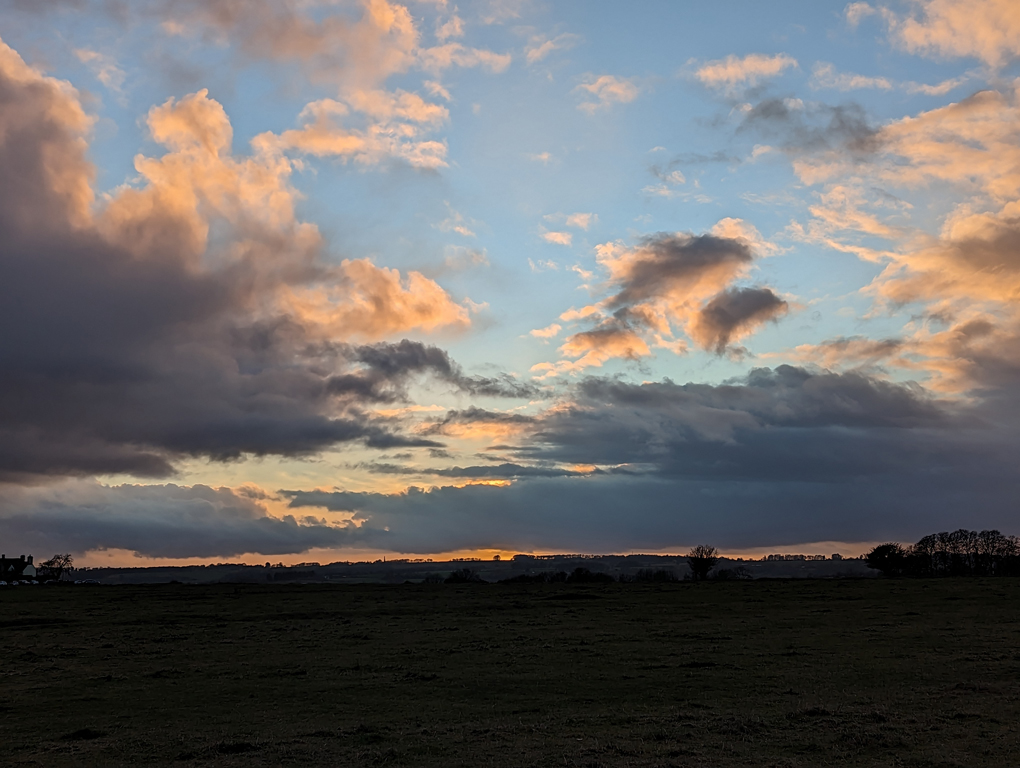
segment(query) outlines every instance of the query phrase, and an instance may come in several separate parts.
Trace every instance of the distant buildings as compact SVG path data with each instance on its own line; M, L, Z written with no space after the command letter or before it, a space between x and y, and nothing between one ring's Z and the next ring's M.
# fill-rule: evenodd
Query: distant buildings
M37 577L37 571L34 565L32 555L21 555L19 559L9 559L4 555L0 555L0 580L4 581L33 580Z

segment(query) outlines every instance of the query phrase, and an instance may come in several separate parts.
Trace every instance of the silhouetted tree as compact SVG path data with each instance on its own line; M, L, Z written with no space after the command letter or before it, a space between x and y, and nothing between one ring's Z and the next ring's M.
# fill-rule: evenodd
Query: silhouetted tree
M897 543L886 543L875 547L864 556L868 567L878 570L886 577L900 576L907 564L907 550Z
M942 532L925 536L907 551L905 572L917 576L987 576L1016 574L1020 568L1020 546L1016 537L1004 535L997 530L971 531L961 529L951 532Z
M445 583L451 584L485 583L479 574L470 569L465 568L454 571L450 576L445 579Z
M59 580L65 571L69 569L73 566L73 556L69 554L58 554L41 564L39 570L39 576L45 579Z
M720 561L715 547L704 545L698 545L691 549L687 556L688 567L689 565L694 581L700 581L706 579L710 570Z

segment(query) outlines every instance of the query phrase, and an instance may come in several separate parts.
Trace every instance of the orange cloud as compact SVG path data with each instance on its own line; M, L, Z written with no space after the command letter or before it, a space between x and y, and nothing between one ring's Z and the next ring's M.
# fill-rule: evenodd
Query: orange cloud
M891 11L883 10L892 39L909 52L936 56L975 57L993 67L1001 67L1020 54L1020 7L1012 0L925 0L914 4L918 12L900 16Z
M557 335L562 328L562 326L556 323L553 323L545 328L539 329L535 329L529 332L531 336L542 339L549 339Z
M549 231L542 234L542 238L547 242L566 246L570 246L572 243L572 234L568 232Z
M77 92L69 83L45 76L25 63L19 54L0 40L0 76L20 88L33 91L35 98L22 100L16 103L9 99L0 113L0 140L13 141L19 137L32 135L41 154L45 178L19 178L19 183L32 187L31 194L22 195L20 200L29 200L33 195L44 195L50 198L50 203L61 211L68 221L83 227L90 222L94 196L91 184L94 174L93 167L83 159L86 148L85 135L94 121L82 110ZM5 200L6 213L45 228L52 227L51 212L23 203L17 199Z
M266 152L296 151L317 156L334 156L353 159L361 164L376 164L388 158L399 158L416 167L433 168L445 166L446 143L421 138L423 122L426 127L444 121L448 114L447 108L425 102L418 95L401 92L393 94L381 91L355 93L351 99L369 119L365 127L358 129L345 127L340 120L350 114L347 104L331 99L324 99L308 104L300 115L306 122L302 128L288 130L277 136L269 132L256 136L255 145Z
M592 323L594 327L569 335L559 351L570 360L534 365L532 370L544 377L579 371L586 367L597 367L614 358L636 360L651 354L652 346L683 355L688 345L674 334L682 329L697 345L721 355L731 344L751 334L766 321L776 319L788 310L788 303L764 287L731 288L732 282L749 274L756 251L776 251L753 226L736 218L721 219L710 234L697 236L686 233L657 233L630 247L619 241L596 245L596 260L609 276L607 287L614 292L596 304L564 312L560 319L566 322L581 321Z
M629 329L610 326L582 332L570 336L559 349L567 357L578 357L579 359L569 364L569 370L577 370L587 367L600 367L607 361L614 358L636 360L651 354L647 342L637 333Z
M729 91L745 86L752 87L763 80L777 76L786 69L798 66L797 60L783 53L774 55L752 54L742 57L738 57L732 54L723 59L706 62L697 68L694 76L708 87Z
M379 267L366 259L344 260L337 268L321 264L311 267L323 242L315 226L294 219L294 191L289 187L290 162L265 147L264 136L254 139L255 155L236 158L230 151L232 128L223 107L203 90L177 101L172 99L150 111L148 121L152 137L172 150L160 158L136 157L136 167L147 184L140 189L124 188L109 201L98 223L105 235L147 259L186 254L197 270L206 262L210 221L219 217L234 226L236 237L227 256L256 265L261 283L263 311L283 312L293 317L313 337L333 339L379 339L413 330L432 331L441 328L467 328L470 324L469 309L453 300L436 282L413 270L402 277L398 270ZM419 106L413 99L403 103L411 110ZM399 101L385 108L400 109Z
M621 103L628 103L636 99L640 92L640 88L630 79L625 79L610 75L603 75L597 78L588 75L588 82L580 84L575 88L575 92L585 92L596 100L583 102L577 107L589 114L594 114L597 110L607 108L614 104Z
M537 63L556 50L565 50L571 48L579 42L581 38L578 34L564 33L550 39L543 36L533 36L525 50L526 60L529 65Z
M266 133L258 137L258 145L265 151L301 153L319 157L334 156L364 164L376 164L392 158L404 161L413 166L432 169L445 166L446 142L425 137L449 118L447 107L425 101L418 95L404 90L388 91L382 87L388 78L416 68L436 75L451 67L482 67L494 72L505 71L512 57L451 42L424 48L414 18L405 6L385 0L358 0L362 15L353 21L345 13L312 13L317 3L297 4L255 0L240 5L230 0L185 0L162 9L176 34L193 30L212 30L225 39L233 40L250 57L300 61L314 80L335 83L337 96L309 103L301 113L302 126L278 134ZM455 13L436 30L441 41L462 34L462 22ZM434 95L449 100L450 95L436 79L426 85Z
M300 322L327 338L356 338L374 340L418 329L428 332L444 327L464 329L470 325L469 311L464 306L454 303L448 294L436 283L418 272L409 272L403 280L398 270L378 267L367 259L343 261L335 276L339 282L333 287L322 286L305 290L291 289L285 293L281 304Z

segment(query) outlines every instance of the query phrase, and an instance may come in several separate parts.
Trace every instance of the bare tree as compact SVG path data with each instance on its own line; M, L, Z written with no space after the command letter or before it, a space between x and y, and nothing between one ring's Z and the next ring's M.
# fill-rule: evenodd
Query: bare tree
M59 580L64 572L73 566L73 558L71 554L56 554L52 558L42 563L39 574L55 580Z
M705 545L698 545L691 549L687 556L687 561L695 581L700 581L706 579L710 570L719 562L717 548Z

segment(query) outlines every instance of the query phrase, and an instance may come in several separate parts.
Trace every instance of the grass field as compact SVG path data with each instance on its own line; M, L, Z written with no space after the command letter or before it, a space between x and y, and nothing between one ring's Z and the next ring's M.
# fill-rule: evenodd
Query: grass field
M22 587L0 591L0 764L15 766L169 765L626 766L1020 766L1020 579L910 581L761 581L706 584L571 586L282 586Z

